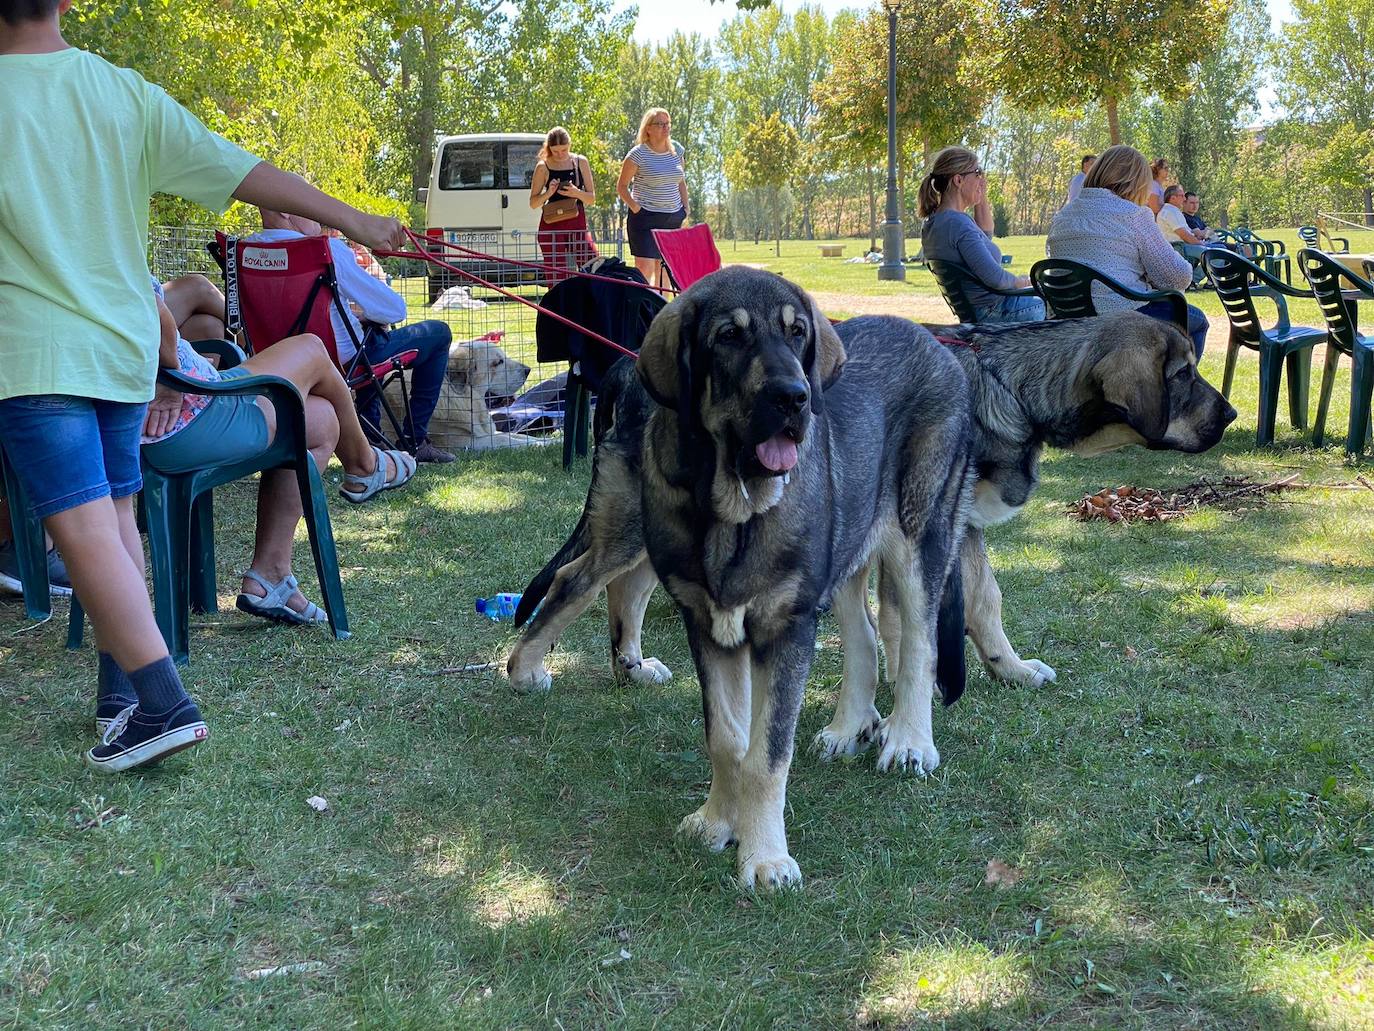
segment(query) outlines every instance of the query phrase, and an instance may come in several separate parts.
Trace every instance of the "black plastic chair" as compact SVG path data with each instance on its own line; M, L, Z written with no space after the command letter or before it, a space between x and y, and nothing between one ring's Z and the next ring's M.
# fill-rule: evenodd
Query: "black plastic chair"
M1109 276L1080 262L1058 258L1049 258L1035 263L1030 270L1033 291L1045 301L1048 316L1058 319L1094 317L1098 315L1092 296L1092 283L1098 283L1119 295L1142 305L1158 301L1168 301L1172 307L1172 320L1186 333L1188 329L1187 303L1180 291L1141 291L1128 287Z
M1244 257L1222 247L1208 247L1202 257L1231 325L1221 393L1229 398L1240 346L1258 351L1260 359L1257 445L1267 445L1273 442L1280 381L1285 363L1287 367L1290 419L1294 428L1306 428L1312 348L1326 339L1327 330L1290 325L1285 297L1311 298L1313 293L1292 287ZM1274 329L1264 329L1253 302L1256 296L1272 299L1278 313Z
M926 264L932 273L943 296L954 315L963 324L978 324L976 309L968 297L967 289L971 285L1000 296L1032 296L1034 292L1033 288L1001 289L990 286L977 277L963 264L949 260L927 259Z
M1360 456L1370 429L1371 397L1374 393L1374 336L1363 336L1359 332L1355 301L1342 296L1344 282L1374 301L1374 282L1353 273L1344 265L1317 249L1307 248L1297 252L1299 268L1311 287L1327 323L1327 348L1317 411L1313 425L1313 440L1315 447L1323 444L1326 417L1341 353L1349 355L1353 362L1350 412L1345 451L1354 458Z

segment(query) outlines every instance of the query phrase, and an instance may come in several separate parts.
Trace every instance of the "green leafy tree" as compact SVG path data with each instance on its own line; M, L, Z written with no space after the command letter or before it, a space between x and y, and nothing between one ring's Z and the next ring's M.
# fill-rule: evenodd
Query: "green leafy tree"
M800 140L795 130L784 122L776 111L749 127L741 140L739 148L726 158L725 172L732 185L745 190L764 191L767 197L775 236L775 253L780 256L780 245L785 186L788 180L790 167L802 154Z
M1280 100L1292 118L1307 128L1305 141L1310 148L1329 152L1314 164L1325 186L1359 193L1366 217L1374 222L1374 168L1365 157L1361 171L1357 166L1361 142L1374 128L1374 0L1293 0L1294 21L1284 26L1274 53Z
M1226 26L1230 5L1228 0L1000 0L1001 39L996 62L1000 84L1009 98L1022 107L1079 106L1099 101L1106 110L1111 143L1122 142L1118 113L1120 102L1141 94L1179 95L1193 83L1198 64L1217 48Z

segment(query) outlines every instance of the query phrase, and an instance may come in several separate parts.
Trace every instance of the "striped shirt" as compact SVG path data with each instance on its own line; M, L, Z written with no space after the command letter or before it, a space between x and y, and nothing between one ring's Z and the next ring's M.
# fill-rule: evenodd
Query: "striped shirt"
M679 185L684 178L683 147L674 141L669 153L657 153L643 143L638 144L627 154L626 159L637 165L637 171L630 184L630 195L643 208L650 211L669 213L679 211L683 206Z

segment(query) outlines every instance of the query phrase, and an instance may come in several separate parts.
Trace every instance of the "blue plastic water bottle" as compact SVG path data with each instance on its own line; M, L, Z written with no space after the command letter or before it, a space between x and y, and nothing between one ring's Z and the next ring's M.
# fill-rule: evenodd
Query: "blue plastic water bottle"
M513 619L515 611L521 600L521 593L499 593L489 598L475 598L475 610L479 615L483 615L494 621L504 621Z

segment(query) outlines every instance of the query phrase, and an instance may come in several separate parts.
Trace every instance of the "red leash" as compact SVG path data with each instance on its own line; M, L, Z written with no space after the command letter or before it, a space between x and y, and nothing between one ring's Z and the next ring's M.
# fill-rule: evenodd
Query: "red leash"
M936 335L935 338L938 342L947 347L960 347L968 349L976 353L980 351L980 345L975 342L967 341L959 338L940 336Z
M421 250L413 251L401 251L379 250L372 252L380 256L423 260L449 271L478 285L496 292L545 314L562 324L632 359L638 358L635 352L593 331L581 326L569 319L509 290L491 283L475 274L451 264L424 250L422 240L407 228L406 235ZM602 279L620 286L647 288L642 284L629 283L625 281L585 274L591 278ZM482 255L498 262L505 260Z
M628 281L577 270L559 267L544 263L525 261L492 255L435 237L421 238L407 230L407 235L422 245L437 245L461 256L476 257L492 263L503 264L555 273L568 277L575 277L610 283L624 287ZM631 283L640 288L664 294L678 292L671 288L651 286L645 283Z

